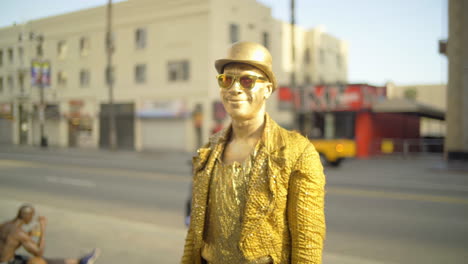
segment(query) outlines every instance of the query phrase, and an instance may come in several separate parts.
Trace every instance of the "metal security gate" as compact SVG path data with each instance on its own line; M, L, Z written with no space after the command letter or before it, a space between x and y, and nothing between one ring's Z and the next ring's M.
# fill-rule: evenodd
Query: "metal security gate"
M13 143L12 130L13 125L13 121L5 119L4 119L0 117L0 144L11 144Z
M173 119L165 118L159 119L142 119L141 126L141 136L142 148L145 150L172 150L185 151L187 148L187 140L186 135L187 131L186 124L186 120L179 118L171 118Z
M114 110L116 122L117 146L120 149L125 149L134 150L134 142L135 138L134 135L135 121L134 106L133 102L128 104L114 104ZM110 108L108 104L101 104L100 111L100 131L99 144L101 148L109 148L109 112Z

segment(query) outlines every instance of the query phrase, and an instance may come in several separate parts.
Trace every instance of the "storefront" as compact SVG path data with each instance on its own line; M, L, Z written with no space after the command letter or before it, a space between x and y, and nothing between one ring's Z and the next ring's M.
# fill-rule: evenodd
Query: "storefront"
M114 108L117 142L117 147L120 149L126 149L131 150L135 149L135 107L134 103L118 103L114 104ZM109 143L110 128L109 124L110 112L110 104L101 104L100 110L99 127L99 146L102 148L108 148L110 144Z
M48 144L52 146L59 146L61 137L60 136L60 124L61 120L59 104L47 104L44 110L45 122L45 135L47 136ZM40 139L39 137L37 140L36 142L40 142Z
M188 131L192 131L192 120L185 101L181 100L144 100L139 106L136 115L140 125L140 132L141 150L170 150L187 151L191 145L190 139L195 138L190 136Z
M385 100L385 88L361 84L355 85L348 85L314 86L306 89L305 95L301 102L305 115L312 116L307 119L312 121L311 130L308 135L313 138L336 139L338 138L349 139L358 139L359 130L357 122L362 114L370 110L372 105L380 101Z
M65 143L70 147L78 147L80 148L95 147L95 141L93 138L93 116L86 110L86 104L84 100L75 99L77 100L71 100L67 102L68 106L68 112L64 114L67 130L67 135L68 141Z
M419 137L419 119L412 116L407 116L397 113L374 113L371 108L377 104L386 100L385 87L380 87L363 84L353 84L349 85L322 85L305 88L303 96L293 96L294 105L300 114L298 121L303 123L298 127L303 128L303 132L310 138L327 140L336 139L350 139L356 141L356 157L367 157L373 154L373 145L382 138L392 137Z
M12 144L13 142L13 121L12 104L8 103L1 103L0 106L0 136L1 134L0 140L0 144Z
M304 96L293 96L290 100L294 102L297 110L300 114L299 121L310 124L301 124L300 127L311 128L304 133L310 138L323 139L353 139L356 143L356 157L367 157L382 153L382 146L390 142L404 141L409 139L417 141L420 137L420 117L427 117L440 120L444 120L444 113L432 107L420 104L406 99L387 100L385 88L362 84L351 85L314 86L304 90ZM397 148L404 148L394 143L391 151L401 151Z
M59 104L53 103L49 103L45 105L44 112L44 136L47 140L47 145L54 146L59 146L61 138L60 129L60 121L62 120L59 109ZM32 110L32 120L31 124L32 128L31 135L32 140L32 144L36 145L40 145L41 139L41 126L40 117L39 104L34 104ZM22 123L27 123L23 121Z
M372 106L372 115L370 121L373 133L369 139L369 155L373 155L385 153L402 153L404 154L425 152L443 152L443 138L435 139L425 138L421 137L421 118L427 118L432 120L445 121L445 112L435 107L419 103L418 102L402 98L396 98L382 101Z

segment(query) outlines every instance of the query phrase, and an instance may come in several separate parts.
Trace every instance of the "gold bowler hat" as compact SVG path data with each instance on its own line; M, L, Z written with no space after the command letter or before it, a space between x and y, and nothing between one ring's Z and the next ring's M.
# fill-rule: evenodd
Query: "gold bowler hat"
M253 42L236 42L229 47L227 58L221 59L215 61L215 67L218 73L222 73L225 66L230 63L242 63L250 65L255 67L259 69L264 72L272 84L273 92L277 87L277 81L274 74L272 70L272 57L270 53L263 45Z

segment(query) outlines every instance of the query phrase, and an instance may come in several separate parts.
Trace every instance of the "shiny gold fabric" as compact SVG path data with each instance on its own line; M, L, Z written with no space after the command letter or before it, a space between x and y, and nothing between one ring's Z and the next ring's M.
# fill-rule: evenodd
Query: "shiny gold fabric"
M215 162L210 187L208 202L206 226L202 251L202 256L209 264L222 263L245 263L246 260L241 253L237 243L240 239L241 223L247 196L247 186L250 173L251 163L255 155L254 151L243 163L235 162L232 164L224 164L220 158Z
M259 144L259 149L252 164L247 190L247 195L240 230L238 245L243 256L248 261L254 261L269 256L275 263L321 263L322 259L323 241L325 237L324 196L325 178L318 154L313 146L307 139L296 133L285 130L280 127L266 114L266 123L262 138ZM209 189L216 161L220 156L229 136L230 127L211 137L210 143L201 148L194 160L194 174L191 221L187 235L182 263L202 263L201 252L203 244L203 235L207 225L206 221Z

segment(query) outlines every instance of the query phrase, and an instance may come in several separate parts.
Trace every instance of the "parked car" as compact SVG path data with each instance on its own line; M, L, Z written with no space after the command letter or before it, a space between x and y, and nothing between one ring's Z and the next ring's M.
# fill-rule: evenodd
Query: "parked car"
M354 140L344 139L311 139L310 141L315 147L320 156L323 165L329 165L335 167L339 166L345 158L351 158L355 156L356 152L356 146Z

